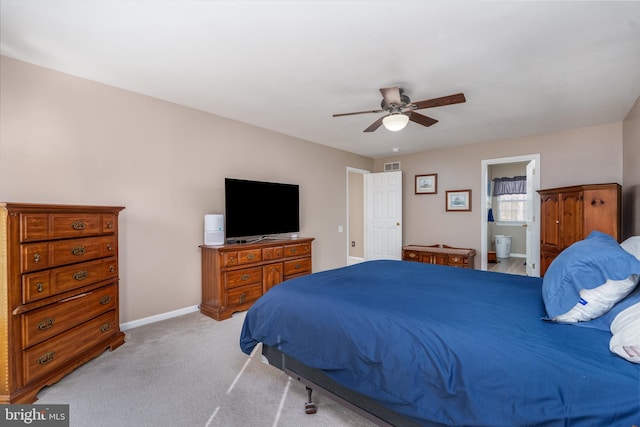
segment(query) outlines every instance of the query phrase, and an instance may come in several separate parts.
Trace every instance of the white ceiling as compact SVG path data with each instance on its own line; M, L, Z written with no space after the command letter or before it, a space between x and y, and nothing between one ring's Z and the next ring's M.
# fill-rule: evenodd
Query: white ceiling
M640 2L332 1L310 1L0 0L0 54L319 143L375 158L393 155L393 148L399 148L399 154L507 138L623 120L640 93ZM382 127L373 133L362 133L381 114L370 114L333 118L333 113L379 109L381 98L379 87L402 86L413 102L463 92L468 102L419 111L440 121L429 128L411 122L402 132L390 132Z

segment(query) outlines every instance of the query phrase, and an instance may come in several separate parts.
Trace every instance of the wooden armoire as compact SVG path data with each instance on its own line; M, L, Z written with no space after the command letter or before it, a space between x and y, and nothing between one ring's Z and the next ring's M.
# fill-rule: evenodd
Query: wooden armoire
M540 218L541 222L540 272L542 277L552 262L560 252L574 243L585 238L593 231L599 231L610 235L620 242L621 237L622 215L621 198L621 186L617 184L592 184L540 190L541 202Z

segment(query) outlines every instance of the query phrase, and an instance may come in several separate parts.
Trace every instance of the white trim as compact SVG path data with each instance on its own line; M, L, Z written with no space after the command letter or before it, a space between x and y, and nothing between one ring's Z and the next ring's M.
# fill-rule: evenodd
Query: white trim
M199 304L194 306L188 307L152 316L128 322L124 323L120 325L120 329L124 331L141 326L161 321L191 313L199 311Z

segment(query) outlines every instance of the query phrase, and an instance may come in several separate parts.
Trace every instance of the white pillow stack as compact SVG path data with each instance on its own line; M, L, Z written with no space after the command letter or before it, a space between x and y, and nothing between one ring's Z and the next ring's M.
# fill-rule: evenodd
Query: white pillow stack
M610 341L610 350L614 353L633 363L640 363L640 304L635 304L619 313L615 318L611 325L611 331L613 335Z
M636 304L627 308L618 314L613 321L610 328L613 335L610 341L610 351L631 362L640 364L640 304ZM622 248L640 260L640 236L635 236L627 239L621 243Z

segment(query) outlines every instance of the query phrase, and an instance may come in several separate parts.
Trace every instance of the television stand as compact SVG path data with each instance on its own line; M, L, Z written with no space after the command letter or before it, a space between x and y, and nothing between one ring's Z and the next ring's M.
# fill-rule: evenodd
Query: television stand
M285 239L263 240L252 243L239 243L216 246L200 246L202 257L202 301L200 307L202 313L219 321L230 318L233 313L247 310L255 301L272 287L286 280L312 273L312 243L314 238L300 238L294 239Z

